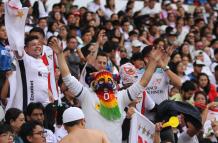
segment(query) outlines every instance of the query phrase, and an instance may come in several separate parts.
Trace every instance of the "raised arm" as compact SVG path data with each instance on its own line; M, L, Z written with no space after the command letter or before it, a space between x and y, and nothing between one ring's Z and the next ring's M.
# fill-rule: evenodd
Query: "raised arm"
M150 80L156 68L158 62L160 62L160 60L163 56L165 51L162 49L153 49L150 54L149 58L149 62L147 68L144 73L140 81L141 86L146 87Z
M54 38L55 39L53 39L49 42L49 46L53 49L53 51L56 53L58 62L60 69L60 73L61 71L62 78L64 82L69 89L73 95L73 96L78 98L80 101L84 99L85 98L83 98L85 94L83 94L84 92L84 88L83 86L75 77L71 76L69 69L66 63L62 48L60 48L58 40Z
M60 70L62 77L65 77L70 74L70 72L67 64L65 60L65 58L63 52L63 51L60 47L57 39L53 38L49 43L49 45L53 50L56 54L57 56L58 63L60 67Z
M182 84L181 78L169 69L166 68L170 59L170 55L171 57L173 50L174 52L174 48L175 47L171 46L169 48L168 46L166 53L165 53L166 55L162 57L163 58L159 61L158 65L163 69L164 69L165 72L169 78L172 83L172 85L177 86L175 87L180 87Z

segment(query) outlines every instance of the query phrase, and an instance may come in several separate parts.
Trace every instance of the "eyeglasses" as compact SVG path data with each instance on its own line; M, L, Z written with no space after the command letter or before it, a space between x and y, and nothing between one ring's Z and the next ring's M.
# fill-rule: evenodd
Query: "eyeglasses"
M41 131L33 133L33 134L40 135L42 137L46 137L47 136L47 132L48 131L45 130Z

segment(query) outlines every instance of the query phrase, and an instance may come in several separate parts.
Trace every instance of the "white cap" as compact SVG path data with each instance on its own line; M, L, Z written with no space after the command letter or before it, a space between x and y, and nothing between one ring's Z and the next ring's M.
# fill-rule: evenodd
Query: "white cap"
M71 107L67 109L66 109L63 114L63 123L66 123L82 119L86 118L85 117L83 112L80 108L76 107Z
M138 40L133 40L132 42L132 46L135 47L141 47L142 45L142 43Z
M198 50L194 52L194 55L195 57L203 55L203 51L202 50Z
M196 66L205 66L205 65L202 61L198 60L194 61L193 65Z

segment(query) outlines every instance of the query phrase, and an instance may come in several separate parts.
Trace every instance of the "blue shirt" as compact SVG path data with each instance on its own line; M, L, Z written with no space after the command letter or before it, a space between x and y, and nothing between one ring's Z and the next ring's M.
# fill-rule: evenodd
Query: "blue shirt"
M10 54L10 50L5 48L5 45L4 44L0 42L0 71L4 71L11 70L12 58Z

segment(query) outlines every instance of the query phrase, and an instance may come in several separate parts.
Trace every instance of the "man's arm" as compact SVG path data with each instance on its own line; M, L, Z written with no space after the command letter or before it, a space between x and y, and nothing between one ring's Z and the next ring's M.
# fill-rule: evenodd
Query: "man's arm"
M65 60L65 59L62 48L61 49L58 43L58 40L57 39L53 39L49 42L49 46L53 49L53 51L56 53L58 62L60 69L61 74L64 82L65 82L66 85L75 97L79 97L83 92L84 91L83 88L82 84L78 81L75 77L71 76L69 69ZM81 98L80 100L82 100Z
M159 64L159 66L163 69L165 69L166 65L167 66L170 59L170 57L172 54L174 50L174 47L172 46L170 47L168 47L165 54L167 55L163 56L161 60L160 60L158 64ZM169 69L166 69L165 72L169 78L172 83L172 85L177 86L175 87L180 87L182 84L181 78Z

